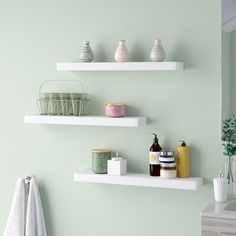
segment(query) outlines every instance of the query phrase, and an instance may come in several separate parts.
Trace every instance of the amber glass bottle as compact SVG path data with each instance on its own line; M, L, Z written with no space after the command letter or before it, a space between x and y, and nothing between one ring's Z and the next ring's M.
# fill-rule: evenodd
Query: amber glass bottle
M152 146L150 147L149 156L149 160L150 176L160 176L160 164L159 160L160 152L162 149L158 142L157 134L153 133L154 137L154 140Z

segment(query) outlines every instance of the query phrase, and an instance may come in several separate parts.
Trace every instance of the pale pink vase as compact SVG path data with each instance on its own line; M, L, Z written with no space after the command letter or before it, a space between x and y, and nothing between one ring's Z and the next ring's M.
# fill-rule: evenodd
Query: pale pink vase
M129 55L128 50L125 45L125 40L121 40L118 42L118 46L115 53L115 57L114 57L117 62L127 62L129 58Z

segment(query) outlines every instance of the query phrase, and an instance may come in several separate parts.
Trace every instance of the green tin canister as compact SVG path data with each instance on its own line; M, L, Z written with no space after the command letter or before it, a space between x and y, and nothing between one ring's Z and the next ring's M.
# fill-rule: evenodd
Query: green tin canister
M92 150L92 169L94 173L99 174L106 174L107 172L107 161L111 159L111 151L110 149L98 148L97 148Z

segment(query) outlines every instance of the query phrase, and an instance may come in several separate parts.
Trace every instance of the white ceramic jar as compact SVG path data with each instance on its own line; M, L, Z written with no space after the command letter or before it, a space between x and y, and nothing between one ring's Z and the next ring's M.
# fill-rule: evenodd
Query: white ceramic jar
M151 60L154 62L161 62L165 60L166 59L166 55L163 46L162 48L161 39L156 39L154 43L154 45L151 51L150 56Z
M94 57L93 51L92 50L90 46L90 42L89 41L85 41L84 43L83 41L83 47L80 53L80 61L84 63L88 63L93 61Z
M115 53L114 59L118 62L127 62L129 59L129 53L127 48L125 44L125 40L121 40L118 42L118 46Z
M122 158L124 157L119 157L118 153L116 156L117 157L112 157L111 160L108 160L108 175L115 175L119 176L124 175L127 173L127 160L125 159Z

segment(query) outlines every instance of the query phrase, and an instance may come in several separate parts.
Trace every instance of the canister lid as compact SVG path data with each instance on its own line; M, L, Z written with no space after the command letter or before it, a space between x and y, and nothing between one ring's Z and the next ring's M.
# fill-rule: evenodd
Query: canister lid
M111 150L106 148L95 148L97 149L92 149L92 152L97 153L104 153L111 152Z
M124 106L124 104L120 103L107 103L106 106Z

